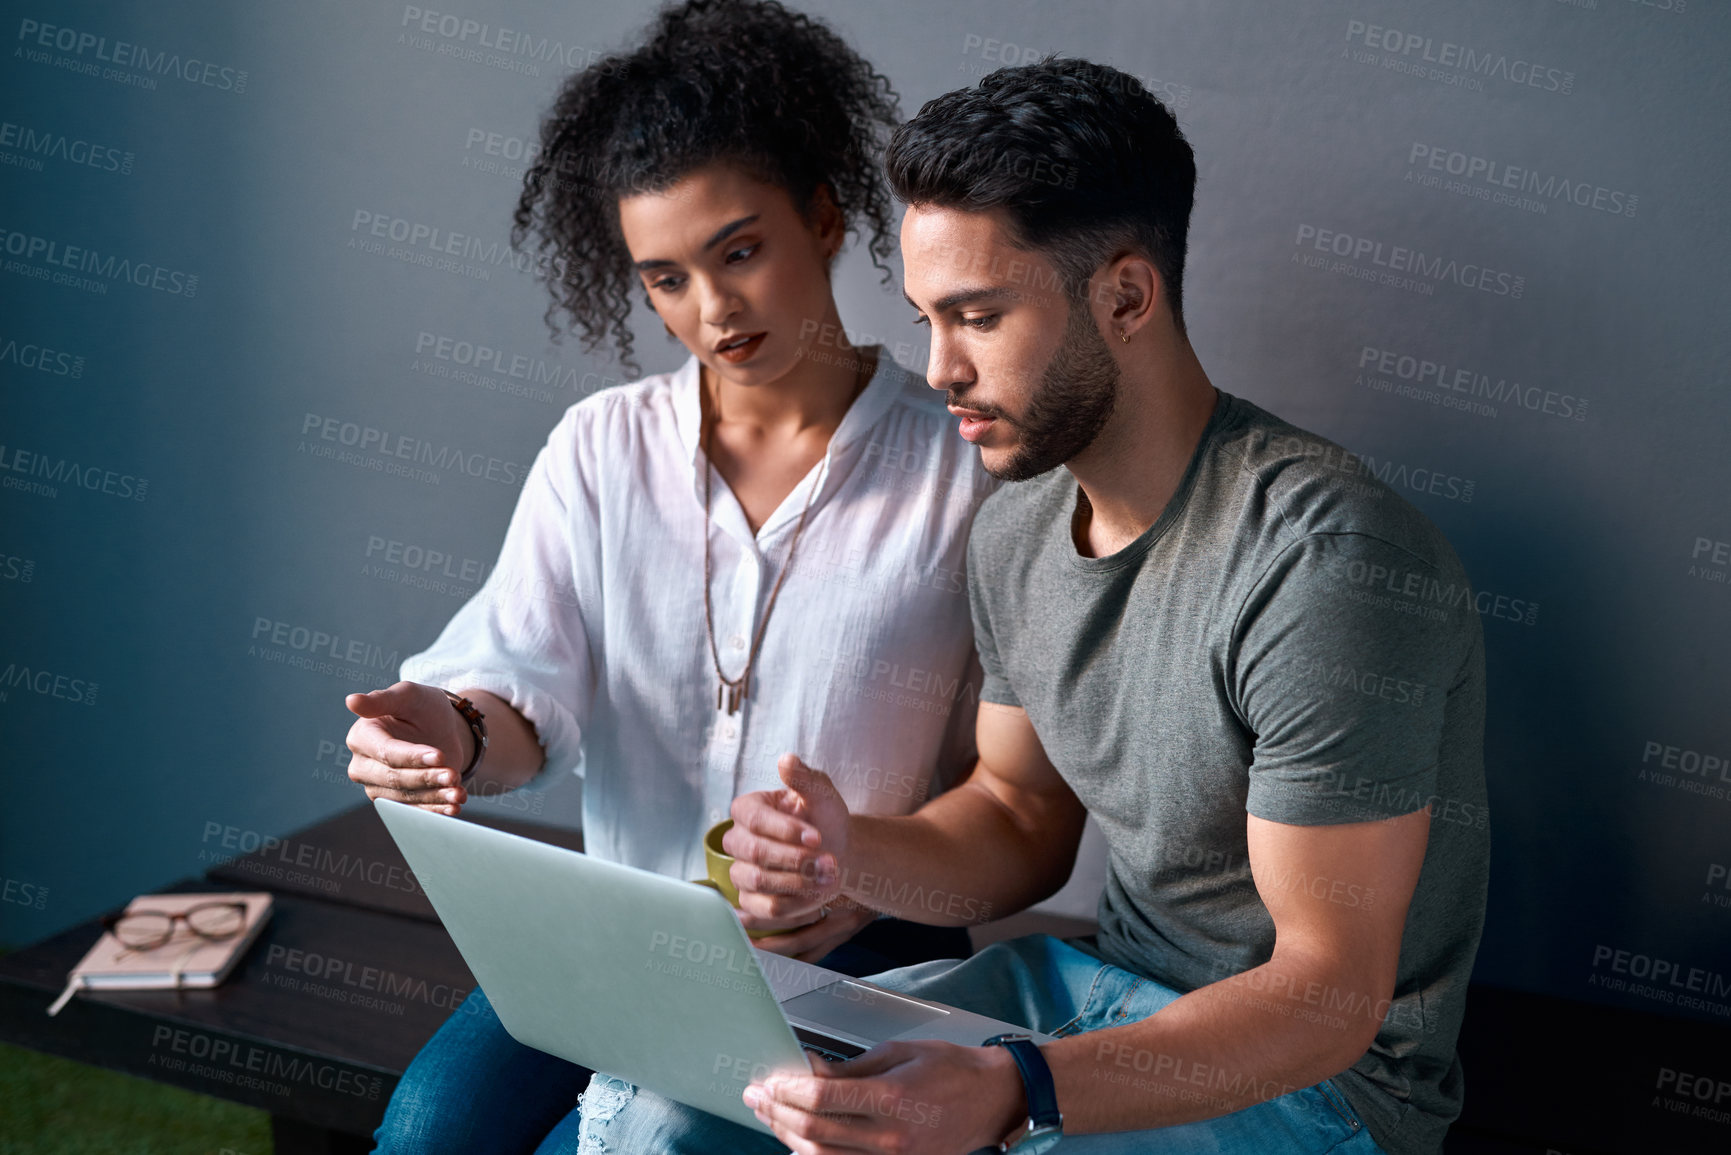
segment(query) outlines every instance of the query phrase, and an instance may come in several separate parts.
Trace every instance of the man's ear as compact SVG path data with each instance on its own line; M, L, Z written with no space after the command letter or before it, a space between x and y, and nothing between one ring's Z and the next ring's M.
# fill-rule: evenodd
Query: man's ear
M1109 294L1111 305L1108 326L1121 340L1131 339L1156 317L1164 290L1163 282L1158 271L1146 257L1133 253L1126 253L1116 258L1109 266L1102 280L1103 298Z

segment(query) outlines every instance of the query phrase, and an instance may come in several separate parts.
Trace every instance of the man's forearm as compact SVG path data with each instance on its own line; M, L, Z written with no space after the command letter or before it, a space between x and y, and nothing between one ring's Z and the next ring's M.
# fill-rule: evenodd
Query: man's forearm
M844 895L860 905L930 925L970 925L1005 916L1053 894L1067 879L1075 857L1075 839L1053 838L1044 813L1033 807L1017 814L972 778L931 801L910 817L853 816L849 820L849 848L840 879Z
M544 765L544 752L533 725L508 702L489 692L475 689L453 691L469 698L484 715L488 736L488 748L480 766L466 788L472 796L494 795L518 788L533 778ZM471 735L464 742L465 755L472 757L474 740Z
M1388 996L1350 967L1303 959L1286 960L1276 957L1263 965L1188 993L1142 1021L1060 1039L1041 1048L1052 1070L1067 1133L1152 1129L1219 1116L1311 1086L1351 1066L1368 1048L1388 1008Z

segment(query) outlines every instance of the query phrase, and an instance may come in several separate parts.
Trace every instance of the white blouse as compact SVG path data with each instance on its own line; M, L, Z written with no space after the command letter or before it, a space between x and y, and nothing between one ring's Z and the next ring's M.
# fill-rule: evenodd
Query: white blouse
M979 677L966 589L966 545L973 514L994 484L944 408L943 396L879 351L877 371L842 419L823 457L754 534L726 482L713 474L710 529L715 640L724 673L738 676L809 492L815 487L803 535L764 632L748 695L735 715L719 712L703 604L703 482L708 463L699 449L698 362L694 356L676 371L598 392L567 409L527 476L495 569L429 649L403 662L403 679L498 694L534 724L547 756L538 785L567 770L584 776L583 821L586 848L596 856L687 879L705 874L699 839L740 793L779 786L776 758L788 751L830 774L855 812L905 814L958 778L971 763Z

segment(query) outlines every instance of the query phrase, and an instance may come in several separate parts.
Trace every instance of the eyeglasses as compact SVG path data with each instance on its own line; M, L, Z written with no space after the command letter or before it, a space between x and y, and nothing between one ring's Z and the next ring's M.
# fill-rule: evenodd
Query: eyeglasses
M102 917L101 923L118 941L131 950L140 951L152 950L169 942L174 936L177 923L184 921L191 932L201 938L218 941L239 933L246 924L246 903L238 901L213 901L192 906L181 912L137 910Z

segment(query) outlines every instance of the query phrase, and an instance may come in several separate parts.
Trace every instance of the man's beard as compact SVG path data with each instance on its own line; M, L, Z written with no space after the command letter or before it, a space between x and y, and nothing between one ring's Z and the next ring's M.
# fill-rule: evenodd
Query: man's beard
M1011 419L999 409L992 413L1018 431L1017 444L1008 461L998 468L986 467L989 473L1002 481L1026 481L1067 462L1092 444L1113 413L1121 372L1086 306L1071 304L1064 339L1047 364L1021 418ZM967 407L952 391L950 402L960 407Z

